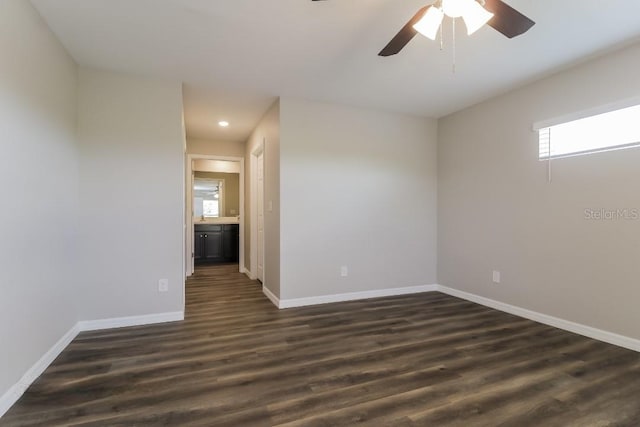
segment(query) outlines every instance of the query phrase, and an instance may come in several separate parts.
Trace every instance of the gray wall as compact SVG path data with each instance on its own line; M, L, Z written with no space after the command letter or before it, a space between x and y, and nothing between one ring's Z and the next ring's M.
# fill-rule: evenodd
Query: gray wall
M80 195L82 201L81 214L81 257L78 264L85 273L83 278L84 296L81 306L81 317L85 320L183 311L183 254L184 170L185 137L182 122L182 96L180 83L141 78L128 75L82 68L80 72L78 134L81 144ZM169 278L169 293L158 293L158 279Z
M440 284L568 320L635 338L640 338L640 311L637 303L640 299L640 221L596 221L584 219L584 209L640 209L640 148L562 159L553 162L553 183L547 183L546 163L538 161L537 133L532 131L532 123L640 95L640 44L559 73L533 84L442 119L439 123L439 166L438 207L439 253L438 272ZM502 271L502 284L492 284L492 270Z
M436 149L437 126L435 120L337 105L283 98L281 102L281 299L288 299L432 284L436 283L436 190L437 186ZM349 268L349 277L340 277L340 268L343 264Z
M80 276L75 274L78 268L76 243L79 200L78 195L78 157L75 133L76 123L76 92L77 74L76 65L28 2L21 0L1 0L0 5L0 64L0 133L1 137L0 174L0 194L2 198L0 213L0 397L78 321L76 297ZM4 409L0 398L0 415Z
M187 138L187 153L190 154L213 155L217 156L238 157L245 157L246 143L242 142L205 140L193 138Z

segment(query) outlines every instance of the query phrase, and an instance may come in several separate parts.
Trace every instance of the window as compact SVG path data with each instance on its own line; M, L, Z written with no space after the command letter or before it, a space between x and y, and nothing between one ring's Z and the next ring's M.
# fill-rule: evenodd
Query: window
M193 194L193 209L194 217L207 218L218 217L222 216L220 212L224 212L223 197L224 180L200 178L196 177L194 181Z
M628 107L548 126L543 125L533 126L539 133L539 159L541 160L627 148L640 147L640 105Z
M220 200L217 199L213 200L204 200L202 201L203 205L203 216L206 217L219 217L219 201Z

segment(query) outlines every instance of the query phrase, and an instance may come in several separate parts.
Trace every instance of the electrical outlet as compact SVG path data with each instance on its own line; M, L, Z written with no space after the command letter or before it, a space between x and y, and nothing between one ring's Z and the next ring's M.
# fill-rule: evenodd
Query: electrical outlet
M493 274L493 282L497 284L501 282L501 275L500 271L495 271L494 269Z
M158 282L158 292L168 292L169 288L169 283L168 279L160 279Z
M341 266L340 271L340 276L343 277L347 277L348 275L348 267L346 266Z

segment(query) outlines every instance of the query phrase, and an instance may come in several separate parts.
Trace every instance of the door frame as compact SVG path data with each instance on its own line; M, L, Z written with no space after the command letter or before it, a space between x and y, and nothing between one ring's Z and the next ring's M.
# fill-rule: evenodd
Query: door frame
M185 277L192 276L194 269L194 263L193 254L194 248L193 199L193 166L194 160L215 160L239 162L240 167L239 178L239 213L240 217L239 222L239 272L243 273L246 271L245 266L244 240L245 190L244 157L237 157L210 155L192 154L187 154L187 165L185 177L186 179L186 221L185 266Z
M257 195L257 158L261 153L263 156L263 164L264 166L266 153L265 148L266 137L261 141L251 153L250 160L250 205L250 264L248 272L248 276L253 280L257 280L257 255L258 251L257 220L258 206ZM263 258L263 286L266 281L266 264ZM265 250L264 252L266 237L263 234L263 245L262 252L264 258ZM266 173L266 169L263 165L263 186L265 179ZM266 211L264 209L265 200L263 187L263 215Z

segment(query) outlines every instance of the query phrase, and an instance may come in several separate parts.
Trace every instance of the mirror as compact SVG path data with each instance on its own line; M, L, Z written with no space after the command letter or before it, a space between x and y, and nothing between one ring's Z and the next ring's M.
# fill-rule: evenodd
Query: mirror
M220 179L204 178L196 176L194 180L193 196L194 216L199 217L203 219L208 218L215 218L220 217L222 212L224 212L224 180Z
M196 221L203 221L211 218L236 217L240 214L240 196L239 185L240 177L239 173L229 172L195 171L193 183L193 216Z

